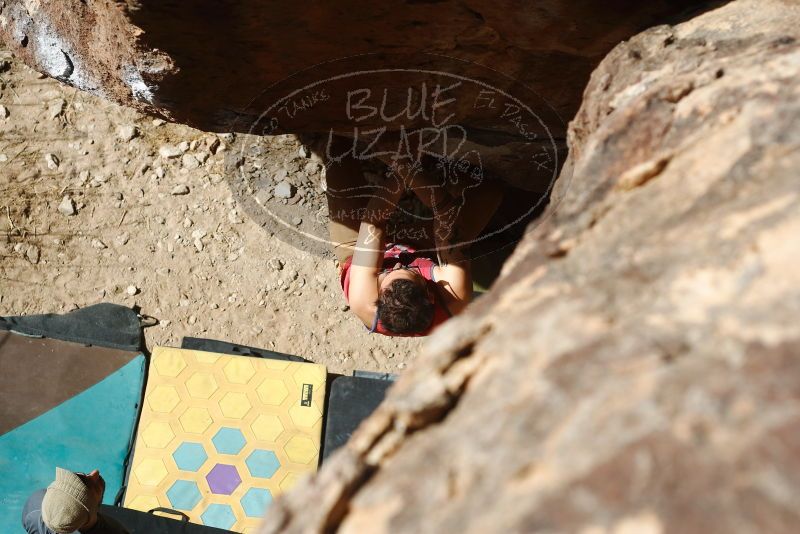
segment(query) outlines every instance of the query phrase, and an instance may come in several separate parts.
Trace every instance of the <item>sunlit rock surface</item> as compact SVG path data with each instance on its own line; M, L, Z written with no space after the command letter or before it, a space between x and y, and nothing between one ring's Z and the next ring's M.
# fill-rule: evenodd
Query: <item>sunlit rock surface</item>
M742 0L678 26L657 26L616 47L593 74L581 108L570 128L570 155L547 216L526 235L491 292L432 337L420 359L391 391L387 401L315 477L272 505L261 533L337 532L350 533L490 532L667 533L792 533L800 522L800 233L800 10L795 2Z

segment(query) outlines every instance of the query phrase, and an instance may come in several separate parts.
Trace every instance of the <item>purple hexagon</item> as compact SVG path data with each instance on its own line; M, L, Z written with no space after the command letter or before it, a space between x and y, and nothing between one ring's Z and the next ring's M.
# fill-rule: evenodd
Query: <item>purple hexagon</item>
M219 494L230 495L241 484L241 479L236 469L233 465L223 464L217 464L210 471L206 478L212 493Z

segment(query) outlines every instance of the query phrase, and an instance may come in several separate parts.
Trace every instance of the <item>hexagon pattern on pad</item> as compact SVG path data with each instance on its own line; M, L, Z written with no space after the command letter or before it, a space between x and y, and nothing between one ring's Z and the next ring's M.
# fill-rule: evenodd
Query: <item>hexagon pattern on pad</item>
M262 517L263 512L272 501L271 493L268 490L260 488L250 488L242 498L240 501L247 517Z
M236 517L230 505L213 503L209 505L201 515L202 524L209 526L227 529L232 528L236 522Z
M234 465L216 464L206 477L211 492L215 494L231 495L234 491L241 483L241 479Z
M193 472L198 471L208 458L201 443L183 442L172 454L173 458L178 469Z
M172 507L178 510L190 510L194 508L201 498L200 492L196 483L191 481L177 480L166 493Z
M291 487L303 474L315 471L319 460L319 449L326 384L326 370L322 365L217 354L183 349L156 347L152 354L146 393L137 435L132 469L124 506L146 511L156 507L172 508L188 515L192 522L241 532L255 529L274 498Z
M222 454L235 455L239 453L245 445L246 441L242 432L235 428L223 427L216 433L212 439L212 442L217 451Z
M248 456L245 462L251 475L260 478L270 478L276 473L280 466L280 462L277 457L272 451L256 449Z

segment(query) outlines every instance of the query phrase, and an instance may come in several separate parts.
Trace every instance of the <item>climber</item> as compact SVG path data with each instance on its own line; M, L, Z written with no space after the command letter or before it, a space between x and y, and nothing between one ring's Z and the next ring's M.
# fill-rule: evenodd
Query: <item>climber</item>
M341 285L350 308L370 331L392 336L423 336L453 315L460 313L472 298L472 280L468 244L479 235L503 198L500 186L492 181L462 179L456 188L452 181L443 181L436 172L417 163L402 163L387 157L388 178L379 184L367 184L357 158L343 158L336 162L326 161L327 196L330 216L330 236L339 265ZM402 197L410 191L435 214L421 238L412 243L387 243L387 222L396 210ZM327 153L343 154L349 141L334 137Z
M45 489L35 491L27 501L22 514L23 528L30 534L127 534L128 530L114 520L98 512L105 489L105 482L97 469L87 474L77 473L56 467L55 480Z

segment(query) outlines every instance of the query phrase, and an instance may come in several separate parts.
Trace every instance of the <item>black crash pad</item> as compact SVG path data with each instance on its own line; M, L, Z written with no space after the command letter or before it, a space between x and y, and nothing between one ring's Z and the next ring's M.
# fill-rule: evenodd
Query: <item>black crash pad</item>
M327 417L325 429L323 452L323 461L337 449L346 443L359 424L371 414L383 400L387 390L394 383L389 380L352 376L341 376L334 379L330 387L330 393L327 405Z

